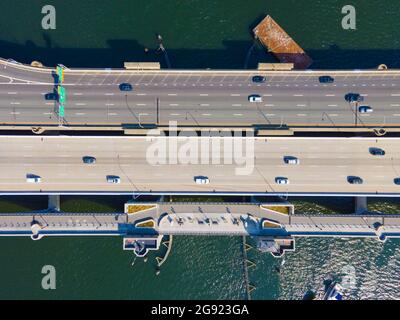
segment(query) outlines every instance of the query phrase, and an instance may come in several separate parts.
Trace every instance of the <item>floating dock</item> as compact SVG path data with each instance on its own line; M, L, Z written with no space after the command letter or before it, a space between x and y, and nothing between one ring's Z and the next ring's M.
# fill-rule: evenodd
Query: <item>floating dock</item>
M255 38L259 40L262 44L265 47L282 63L293 63L296 70L297 69L307 69L311 65L313 61L297 43L272 19L269 15L259 23L253 30Z

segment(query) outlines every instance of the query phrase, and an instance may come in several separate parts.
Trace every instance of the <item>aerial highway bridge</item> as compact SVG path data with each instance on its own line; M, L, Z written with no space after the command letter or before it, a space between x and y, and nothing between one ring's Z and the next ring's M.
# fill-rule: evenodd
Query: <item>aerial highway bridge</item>
M107 128L158 126L168 126L170 121L176 121L178 126L197 127L289 127L321 129L325 127L334 128L348 127L355 128L393 128L400 127L400 70L355 70L339 71L335 70L319 71L314 70L294 71L224 70L136 70L114 69L66 69L64 83L67 94L65 106L64 126L68 128L97 126ZM45 94L55 91L55 69L33 67L6 60L0 60L0 123L5 127L37 126L50 127L59 125L55 101L45 100ZM373 107L373 112L362 114L357 111L357 104L347 102L344 97L348 93L359 93L364 99L363 104ZM119 88L120 83L130 83L134 89L129 92L122 92ZM261 95L263 101L255 103L248 102L248 97L253 94ZM318 77L328 75L335 79L333 83L320 83ZM256 75L261 75L267 80L262 83L253 83L252 78Z
M42 212L0 214L0 236L30 235L35 241L43 236L86 235L124 235L124 247L158 248L161 236L183 234L222 235L231 234L257 237L264 248L280 247L276 255L294 249L294 236L375 237L382 241L400 235L399 217L367 212L366 197L398 197L400 193L400 139L393 137L379 138L291 137L249 136L232 137L210 136L196 137L161 135L172 124L187 129L222 128L226 129L249 128L293 128L317 131L327 128L354 130L363 129L400 130L400 70L263 71L259 70L137 70L115 69L64 69L65 76L62 84L67 93L63 122L57 112L58 102L47 98L49 93L54 93L59 84L54 69L33 67L0 59L0 129L10 130L42 127L48 129L124 129L145 130L140 136L58 135L0 135L0 195L48 195L57 208ZM227 196L279 196L286 199L291 196L356 196L357 212L352 215L296 215L262 208L264 203L207 204L203 203L136 203L142 209L134 212L79 214L60 212L59 195L132 195L134 200L144 196L186 195ZM358 93L364 100L358 103L349 103L344 97L349 93ZM359 105L371 106L373 113L358 113ZM331 83L320 83L319 76L330 76L335 80ZM133 91L121 91L119 86L124 83L132 84ZM250 102L248 97L255 94L262 97L262 102ZM259 83L252 81L257 74L265 78L265 82ZM269 208L276 208L280 204L274 203ZM88 157L96 161L85 162Z

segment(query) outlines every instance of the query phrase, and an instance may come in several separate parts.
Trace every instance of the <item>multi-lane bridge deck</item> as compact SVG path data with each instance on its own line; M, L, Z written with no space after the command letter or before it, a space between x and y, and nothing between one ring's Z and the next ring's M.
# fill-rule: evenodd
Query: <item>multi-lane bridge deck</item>
M358 130L363 128L400 127L400 71L395 70L335 71L268 71L246 70L117 70L101 69L97 70L66 69L64 84L67 94L64 125L68 128L84 129L85 127L110 128L142 127L146 125L157 126L168 126L171 121L176 121L178 126L201 127L251 127L258 126L306 128L316 131L322 128L334 128L349 127ZM45 94L54 91L53 69L31 67L0 60L0 123L4 128L45 127L58 127L59 123L55 101L45 101ZM364 97L364 103L374 108L374 113L362 114L356 113L357 105L346 102L344 96L350 92L358 93ZM124 82L131 83L134 89L130 92L121 92L118 85ZM263 103L250 103L247 97L252 94L259 94L263 99ZM320 83L318 79L323 75L330 75L335 79L334 83ZM256 75L266 76L265 83L254 83L251 78Z

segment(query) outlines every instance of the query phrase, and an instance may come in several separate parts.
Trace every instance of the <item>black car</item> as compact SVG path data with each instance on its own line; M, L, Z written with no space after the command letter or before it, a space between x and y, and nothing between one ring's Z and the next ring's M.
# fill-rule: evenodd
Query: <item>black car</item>
M364 99L363 98L360 94L356 93L350 93L346 94L344 98L345 98L346 101L350 103L353 102L362 102Z
M58 94L54 92L49 93L45 94L45 100L52 101L56 101L58 98Z
M262 83L266 81L266 78L262 76L258 75L252 77L252 82L257 83Z
M334 82L334 78L330 76L323 76L319 77L319 82L322 83L332 83Z
M132 85L129 83L121 83L119 86L120 91L132 91L133 89Z
M88 164L95 164L96 162L96 158L91 156L85 156L82 158L83 162L83 163Z
M399 185L400 185L400 178L399 177L394 179L394 184Z
M371 155L378 156L383 156L385 155L385 151L383 149L379 148L370 148L369 150Z
M363 184L363 179L357 176L349 176L347 179L348 183L353 184Z

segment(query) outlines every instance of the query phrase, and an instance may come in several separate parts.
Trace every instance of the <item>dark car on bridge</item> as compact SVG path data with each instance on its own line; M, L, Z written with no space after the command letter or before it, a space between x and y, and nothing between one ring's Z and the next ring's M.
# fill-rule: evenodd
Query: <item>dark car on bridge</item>
M332 83L334 82L334 78L330 76L320 76L319 78L319 82L322 83Z
M370 148L369 151L371 155L376 156L384 156L386 154L384 150L383 149L374 147L375 148Z
M85 156L82 158L83 162L83 163L88 164L95 164L96 162L96 158L92 156Z
M346 101L350 103L353 102L362 102L364 99L360 94L356 93L349 93L344 96L346 97L344 97Z
M252 77L252 82L257 83L264 83L266 80L267 79L263 76L257 75Z
M354 184L363 184L363 179L357 176L348 176L347 181L349 182L347 183Z
M399 185L400 185L400 177L398 177L394 179L394 184Z
M58 100L58 94L54 92L49 92L51 93L46 93L44 97L46 98L44 99L50 101L54 101Z
M126 91L124 92L130 91L134 90L133 89L132 85L129 83L121 83L119 86L120 91Z

